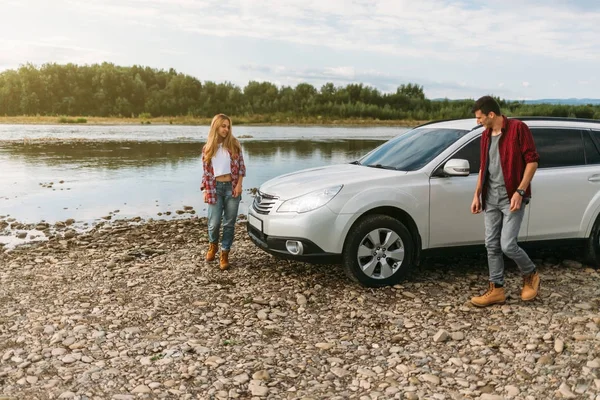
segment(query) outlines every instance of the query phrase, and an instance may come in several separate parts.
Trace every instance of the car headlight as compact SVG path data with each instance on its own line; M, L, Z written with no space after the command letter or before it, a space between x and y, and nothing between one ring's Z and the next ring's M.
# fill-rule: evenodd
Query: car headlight
M314 210L325 205L339 193L343 186L344 185L340 185L318 190L283 202L276 211L281 212L291 212L302 213Z

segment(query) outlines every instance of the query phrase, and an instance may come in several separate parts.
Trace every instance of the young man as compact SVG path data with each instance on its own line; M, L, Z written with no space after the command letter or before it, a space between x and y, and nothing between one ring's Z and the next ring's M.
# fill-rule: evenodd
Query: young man
M485 243L487 250L489 274L489 286L487 292L471 299L472 304L482 307L505 302L503 253L516 262L523 275L522 301L531 301L537 296L540 284L540 278L535 266L529 257L516 242L523 218L526 205L531 197L530 183L538 166L539 158L531 132L526 124L517 120L510 120L501 114L499 105L491 96L484 96L477 100L472 110L479 124L486 128L482 135L481 146L481 162L478 182L471 207L471 212L475 214L485 211Z

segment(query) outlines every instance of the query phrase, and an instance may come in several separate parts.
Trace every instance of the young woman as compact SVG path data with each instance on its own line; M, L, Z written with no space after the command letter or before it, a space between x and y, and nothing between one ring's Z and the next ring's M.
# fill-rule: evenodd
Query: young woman
M246 171L241 146L238 140L233 136L231 119L223 114L217 114L212 120L207 142L202 149L203 173L201 189L204 193L204 202L208 204L208 226L209 246L206 256L206 261L213 261L218 250L219 234L222 218L223 220L223 231L221 243L220 264L220 270L226 270L229 266L229 254L234 238L235 227L242 190L242 184Z

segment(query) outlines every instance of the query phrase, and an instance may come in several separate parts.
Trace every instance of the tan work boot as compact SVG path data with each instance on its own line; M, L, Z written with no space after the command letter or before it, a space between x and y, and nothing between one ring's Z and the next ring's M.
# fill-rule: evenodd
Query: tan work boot
M209 243L209 247L207 252L206 255L206 261L213 261L215 258L216 254L218 250L218 245L215 243Z
M487 291L483 295L471 298L471 303L478 307L484 307L489 306L495 304L503 304L506 300L504 287L496 287L493 282L489 282L489 287Z
M230 265L228 260L229 250L222 250L220 254L220 268L221 270L225 270L229 268Z
M536 298L538 294L540 285L540 277L537 271L536 272L523 276L523 288L521 293L521 297L523 301L530 301Z

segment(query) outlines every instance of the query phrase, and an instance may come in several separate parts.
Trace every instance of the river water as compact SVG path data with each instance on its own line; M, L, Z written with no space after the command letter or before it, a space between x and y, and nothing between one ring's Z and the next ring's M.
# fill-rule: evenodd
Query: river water
M137 125L93 126L42 125L0 125L0 217L13 218L22 223L55 222L72 218L81 223L92 224L111 214L112 219L137 217L148 218L178 218L176 211L191 205L198 216L206 216L206 208L199 188L202 174L201 149L206 140L208 126ZM247 168L240 213L245 213L252 200L249 190L278 175L306 168L349 162L358 158L385 141L408 130L400 127L246 126L234 127L234 133L241 141Z

